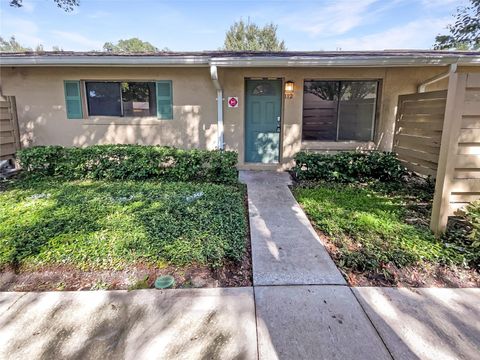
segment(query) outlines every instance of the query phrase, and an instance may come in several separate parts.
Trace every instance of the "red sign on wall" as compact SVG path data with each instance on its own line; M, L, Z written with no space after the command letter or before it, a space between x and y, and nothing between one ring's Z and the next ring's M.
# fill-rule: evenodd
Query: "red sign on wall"
M228 101L228 107L230 107L234 108L238 107L238 97L228 97L227 103Z

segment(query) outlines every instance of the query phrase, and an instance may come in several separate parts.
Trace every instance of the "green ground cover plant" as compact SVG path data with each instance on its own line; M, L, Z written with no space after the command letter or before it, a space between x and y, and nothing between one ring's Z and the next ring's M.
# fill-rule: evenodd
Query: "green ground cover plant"
M220 267L226 260L240 260L244 254L247 230L244 202L244 189L240 184L228 185L204 183L95 180L62 180L49 177L42 178L29 177L13 181L0 192L0 266L33 267L62 264L74 266L85 270L94 269L120 269L132 263L185 265L196 263Z
M372 274L372 279L380 273L391 279L393 275L388 272L410 267L418 274L423 265L444 266L448 268L480 269L480 203L471 204L442 238L436 239L429 229L430 213L434 190L434 183L428 179L424 179L407 172L393 153L372 153L341 153L332 155L311 153L299 153L296 157L296 166L291 170L298 183L293 189L293 193L306 212L316 229L326 236L330 251L339 267L346 273Z
M479 269L480 269L480 201L476 201L466 206L466 208L459 212L459 216L451 221L446 232L442 237L443 241L457 248L461 251L466 252L467 261Z
M324 183L311 187L298 187L294 190L294 194L305 210L316 227L328 236L338 250L338 259L341 267L358 271L378 270L388 263L401 267L416 264L423 261L446 264L456 264L461 265L466 263L467 253L448 246L434 237L427 226L406 222L407 217L412 214L407 207L407 194L400 192L394 193L385 187L372 184L360 186L353 184L345 185L328 183Z

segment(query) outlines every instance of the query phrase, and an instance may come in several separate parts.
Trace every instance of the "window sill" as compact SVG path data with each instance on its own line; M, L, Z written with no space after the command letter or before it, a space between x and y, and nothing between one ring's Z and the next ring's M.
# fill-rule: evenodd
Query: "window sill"
M103 116L91 116L83 120L85 125L113 125L111 124L120 125L158 125L165 121L172 121L167 119L163 120L153 116L145 117L125 117Z
M371 141L369 142L347 141L334 142L326 141L302 141L301 146L301 150L311 150L334 151L340 151L345 150L349 151L360 150L375 150L375 143Z

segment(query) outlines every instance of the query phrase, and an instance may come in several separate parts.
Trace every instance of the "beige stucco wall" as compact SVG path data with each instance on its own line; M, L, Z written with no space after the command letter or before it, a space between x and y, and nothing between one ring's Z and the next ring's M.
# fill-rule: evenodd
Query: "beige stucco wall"
M59 67L55 68L1 68L1 87L4 95L15 95L22 141L25 146L56 144L67 146L85 146L93 144L120 143L169 145L184 148L201 148L214 149L217 145L217 127L216 94L207 68L74 68ZM155 118L135 118L91 117L84 119L67 119L66 115L63 80L173 80L173 120L159 120Z
M217 128L216 93L211 80L208 67L194 68L86 68L57 67L53 68L1 68L0 81L3 94L16 96L23 145L58 144L68 146L84 146L92 144L118 143L160 144L188 148L203 148L212 149L217 146ZM283 99L281 149L280 153L284 169L289 166L295 153L303 148L326 150L351 149L367 147L391 151L398 95L415 92L419 83L447 70L443 67L373 68L219 68L219 75L224 91L224 97L239 96L239 108L229 108L224 101L225 148L239 151L239 167L265 167L244 164L244 88L245 78L279 78L295 81L295 93L293 99ZM341 80L368 79L380 79L382 84L374 143L368 144L348 143L301 143L303 79ZM173 80L174 120L159 120L155 118L129 118L93 117L78 120L66 119L63 80ZM443 81L434 85L429 90L446 88L447 82Z
M327 151L349 150L363 148L376 148L387 151L392 149L396 111L398 95L416 92L418 84L449 69L446 67L373 68L226 68L220 69L220 78L224 91L225 98L238 95L240 107L236 108L225 108L225 142L228 148L239 150L240 166L244 162L244 106L245 102L244 87L245 78L281 78L285 81L292 80L295 84L295 93L293 99L283 99L281 159L283 169L291 166L293 156L302 149L309 149ZM381 80L381 92L379 101L374 143L353 143L315 142L302 143L301 139L302 125L303 83L305 79L334 80L355 80L366 79ZM448 83L444 81L433 86L427 90L445 89ZM246 167L269 168L262 165L254 166L250 165Z

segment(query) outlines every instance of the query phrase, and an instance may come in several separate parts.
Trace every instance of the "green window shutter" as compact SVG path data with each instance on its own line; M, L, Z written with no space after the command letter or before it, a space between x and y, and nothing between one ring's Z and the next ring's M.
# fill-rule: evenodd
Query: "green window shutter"
M81 96L80 87L80 81L64 81L64 86L66 106L67 116L68 119L82 119L83 117Z
M160 119L169 120L173 119L173 112L172 89L172 81L157 81L156 84L157 109L157 117Z

